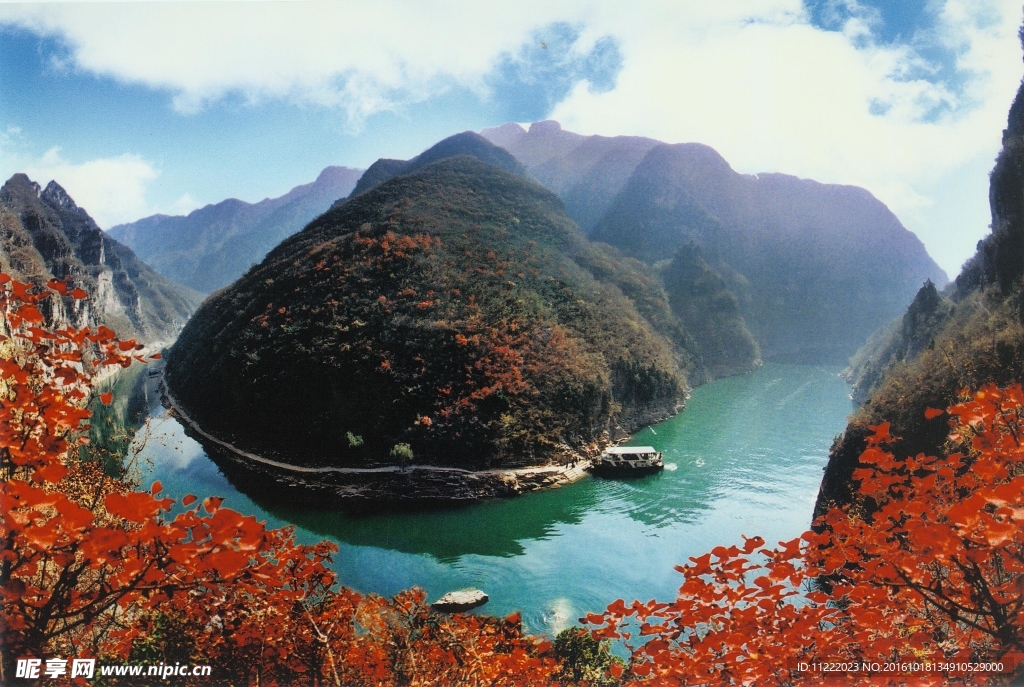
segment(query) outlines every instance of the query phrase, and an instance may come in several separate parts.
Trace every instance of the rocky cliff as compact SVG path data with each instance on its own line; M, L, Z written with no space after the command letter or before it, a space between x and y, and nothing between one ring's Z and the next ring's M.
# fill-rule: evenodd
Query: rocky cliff
M74 286L83 288L90 294L87 300L49 299L51 311L47 314L53 326L109 326L121 336L151 343L172 341L201 300L201 295L160 275L136 257L130 249L105 234L56 182L50 182L44 190L24 174L16 174L0 188L0 269L18 279L42 285L52 278L66 280Z

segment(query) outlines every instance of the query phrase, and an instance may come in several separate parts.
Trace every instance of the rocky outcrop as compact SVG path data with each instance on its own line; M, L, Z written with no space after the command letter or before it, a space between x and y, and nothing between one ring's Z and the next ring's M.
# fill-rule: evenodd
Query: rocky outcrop
M986 284L996 285L1006 295L1024 274L1024 87L1018 91L1008 115L1007 128L1002 131L1002 147L990 176L989 199L992 219L990 235L978 243L978 251L957 279L957 289L964 292Z
M559 487L576 481L586 474L584 468L590 463L580 462L572 466L556 465L509 470L487 470L477 471L439 468L431 466L412 466L371 471L342 471L324 474L302 474L278 470L264 465L255 465L224 449L207 445L207 453L239 488L267 503L284 505L299 503L352 512L369 512L467 505L488 499L515 497L534 491Z
M180 405L163 385L161 389L163 403L182 424L188 434L202 444L206 452L239 487L271 504L293 504L299 502L356 512L367 512L398 508L419 509L424 507L469 504L485 499L518 496L532 491L559 487L580 480L607 441L607 436L583 454L573 454L568 463L504 470L471 470L424 465L388 466L367 469L335 467L302 467L251 453L206 432Z
M80 302L70 298L49 298L48 324L57 327L65 326L82 327L103 324L110 327L121 336L151 343L172 341L201 300L201 295L160 275L139 260L130 249L105 234L56 181L52 181L42 190L24 174L16 174L0 188L0 268L18 279L42 286L51 278L64 280L87 291L90 297Z
M444 595L436 601L432 602L431 606L435 611L449 613L467 611L483 605L487 603L489 599L488 595L479 589L469 589L449 592Z

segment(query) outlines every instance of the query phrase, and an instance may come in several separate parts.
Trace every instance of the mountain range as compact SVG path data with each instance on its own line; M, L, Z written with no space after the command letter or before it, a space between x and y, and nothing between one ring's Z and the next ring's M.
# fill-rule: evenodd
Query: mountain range
M783 362L844 364L880 325L899 316L924 281L942 287L948 280L915 236L880 202L862 188L823 184L782 174L739 175L715 150L700 144L666 144L649 138L630 136L584 136L563 130L556 121L542 121L525 128L511 123L475 134L469 131L447 138L410 160L380 159L364 172L340 167L328 167L315 182L297 187L283 197L250 204L232 199L197 210L186 217L155 216L111 229L111 235L127 244L158 271L205 293L223 287L236 279L282 239L294 233L327 208L357 196L396 176L406 175L440 159L463 153L513 174L534 179L561 198L565 211L590 238L649 265L661 278L676 252L689 244L699 249L702 266L713 272L724 302L734 303L735 338L728 341L694 335L701 327L689 327L694 360L711 361L691 376L695 382L748 369L748 365L721 364L735 351L730 347L743 339L739 360L763 359ZM684 308L677 292L677 309Z
M825 184L781 174L740 175L711 147L694 143L668 145L645 137L583 136L562 130L556 121L534 122L527 131L515 123L482 131L482 135L511 152L535 178L561 197L568 213L594 241L604 242L656 267L688 242L699 246L708 265L721 275L767 361L843 364L881 324L899 315L926 279L943 286L948 278L928 255L922 243L879 201L862 188Z
M207 293L231 283L281 241L299 230L330 207L333 202L348 195L362 174L362 170L332 166L324 169L315 181L295 187L285 195L251 204L237 199L230 199L198 209L186 216L156 215L110 228L108 234L132 249L147 263L162 274L203 293Z
M910 301L920 284L946 278L917 241L882 204L861 188L824 185L783 175L738 175L714 150L698 144L666 145L649 139L581 137L546 121L516 133L510 125L484 133L507 143L508 151L469 131L443 140L411 160L380 160L369 168L350 196L269 253L264 261L206 302L183 332L168 358L168 384L205 428L244 447L314 465L368 466L394 463L407 453L426 463L473 468L520 465L581 455L594 445L625 434L680 407L688 385L755 368L763 356L788 362L840 361ZM587 238L568 214L570 204L537 182L543 174L546 183L578 198L592 176L602 178L601 211Z
M700 144L667 144L644 137L581 136L548 121L456 134L409 160L380 159L365 171L330 166L313 182L253 205L232 198L181 217L153 216L102 232L56 183L43 191L19 174L0 192L4 268L16 275L77 276L93 295L92 313L73 312L69 319L104 323L141 338L171 340L205 292L214 292L185 328L168 360L168 382L205 428L249 448L315 465L386 465L407 450L431 463L476 468L569 459L679 409L690 386L756 368L762 359L800 363L843 363L869 336L915 301L901 327L907 346L876 334L871 352L860 353L862 386L873 387L894 358L918 352L950 311L941 290L947 277L888 209L863 188L822 184L781 174L739 175L715 150ZM991 281L1006 266L994 251L973 270ZM175 285L168 274L196 289Z

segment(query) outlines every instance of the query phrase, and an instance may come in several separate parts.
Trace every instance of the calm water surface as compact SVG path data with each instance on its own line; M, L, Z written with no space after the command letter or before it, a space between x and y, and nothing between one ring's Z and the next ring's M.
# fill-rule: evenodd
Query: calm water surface
M414 585L425 588L431 600L448 591L468 587L483 588L492 600L480 610L500 616L520 609L529 631L555 633L586 613L599 611L617 598L667 599L675 595L681 579L673 567L720 544L741 543L740 534L763 536L770 543L796 536L807 528L832 437L842 431L853 406L836 367L768 364L754 373L717 381L695 390L683 414L637 433L630 444L654 446L664 452L666 471L630 482L589 478L564 488L452 510L353 517L295 506L267 508L238 492L181 426L153 401L140 463L142 484L161 479L167 495L178 498L188 493L226 496L225 506L267 520L272 527L295 523L299 540L309 542L327 538L340 545L334 564L343 583L361 591L389 595Z

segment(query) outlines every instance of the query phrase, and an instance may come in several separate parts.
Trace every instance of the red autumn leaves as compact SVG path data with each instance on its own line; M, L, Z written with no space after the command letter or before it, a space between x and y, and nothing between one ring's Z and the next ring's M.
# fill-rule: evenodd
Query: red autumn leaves
M130 365L137 344L118 341L109 329L52 331L39 327L38 304L53 295L77 297L74 290L51 283L49 292L0 276L0 310L4 315L0 352L0 465L4 478L0 512L0 617L0 684L12 681L17 657L88 656L108 661L189 662L215 665L220 683L372 685L418 684L545 684L556 665L547 648L522 633L520 621L467 616L440 617L430 611L422 591L412 590L389 600L339 587L329 563L337 547L325 542L312 546L296 544L291 529L267 530L262 523L223 507L220 497L160 498L163 486L155 482L149 492L137 491L78 456L90 414L84 407L95 373L107 365Z
M873 684L941 684L961 680L971 683L1007 680L1024 648L1024 452L1024 395L1019 384L1003 390L990 384L951 408L950 450L943 456L896 457L884 447L891 440L888 423L875 427L854 477L860 482L859 501L847 509L833 509L816 523L816 530L769 550L759 539L748 540L743 549L719 547L679 569L685 578L677 598L671 602L615 603L604 614L587 616L599 636L622 640L632 657L624 677L629 683L674 684L809 684L834 682L836 676L799 670L800 663L961 663L1002 662L1005 673L980 676L947 669L913 675L875 675ZM930 420L944 414L929 408Z
M422 590L410 590L389 600L340 587L330 566L333 544L298 545L290 529L275 530L224 507L219 497L164 499L159 482L141 492L79 460L93 375L105 365L129 365L139 351L134 342L119 342L109 329L51 331L44 326L42 302L49 297L77 297L76 290L52 282L44 292L0 274L0 305L6 324L0 346L0 465L3 475L0 569L3 683L18 656L93 656L119 662L147 655L156 662L190 661L215 665L222 680L239 684L557 684L560 666L549 644L523 634L520 619L431 614ZM1024 650L1024 463L1024 391L989 385L945 411L928 409L925 416L936 423L948 412L950 443L942 456L897 457L887 450L889 425L876 426L857 472L860 499L848 509L833 509L803 536L770 549L756 536L740 546L720 546L680 567L684 583L672 601L614 602L603 614L587 616L598 637L619 640L631 656L627 665L612 663L608 678L631 684L788 684L825 682L828 675L800 670L799 664L827 661L1011 661ZM510 349L495 345L480 373L502 386L518 383L503 376ZM915 684L943 684L960 675L948 671L914 676ZM416 248L387 241L386 251ZM878 680L905 683L905 675Z

